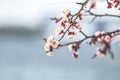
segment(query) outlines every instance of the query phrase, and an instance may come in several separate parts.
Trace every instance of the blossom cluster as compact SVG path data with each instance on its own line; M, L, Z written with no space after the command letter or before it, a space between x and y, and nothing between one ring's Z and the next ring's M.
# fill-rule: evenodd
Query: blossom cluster
M112 8L112 7L116 8L120 8L120 0L109 0L108 4L108 8Z
M58 48L60 46L59 42L55 40L53 36L50 36L46 41L45 47L44 47L46 52L48 56L53 56L54 54L53 50L54 48Z
M110 52L111 47L110 44L112 40L113 42L114 38L114 34L113 33L109 34L108 34L103 31L97 31L99 32L95 32L95 34L93 38L91 40L90 44L95 45L97 44L95 43L99 43L102 48L103 49L97 48L96 49L96 55L102 57L106 55L109 50Z
M50 18L57 24L57 26L55 30L55 34L60 37L57 37L60 39L56 40L53 36L51 36L46 39L45 38L46 43L44 47L46 52L48 56L53 56L54 54L54 49L57 49L64 46L68 46L69 50L73 52L72 56L76 59L77 59L79 55L79 51L81 43L86 40L88 39L92 40L90 41L90 45L99 46L97 47L96 48L95 57L97 56L102 57L106 56L107 53L111 53L112 55L111 49L111 45L110 45L112 41L113 41L115 36L119 35L118 37L120 40L120 30L118 30L111 32L107 32L105 33L104 31L100 31L94 32L96 33L90 36L84 33L80 24L83 19L83 16L92 15L96 17L92 19L95 20L97 16L98 17L105 16L110 16L117 17L119 18L120 16L116 15L106 14L108 15L104 14L101 15L97 14L91 12L91 9L96 9L96 0L90 0L92 1L86 0L84 1L86 2L80 3L82 2L78 3L76 3L81 5L81 7L77 13L73 14L72 14L70 10L67 9L63 11L63 14L58 16L54 18ZM67 37L68 40L71 39L79 33L81 34L85 37L83 39L76 41L70 42L70 41L64 44L60 43L63 38ZM111 7L120 8L120 0L106 0L108 4L108 8L113 8ZM88 7L88 11L86 10L87 5L90 1L90 6ZM82 14L83 12L84 14L84 15ZM85 13L90 13L88 14Z
M75 35L76 35L75 29L77 29L79 31L83 30L82 29L82 28L79 23L80 21L81 19L82 21L82 14L79 14L77 20L76 18L73 22L74 17L73 19L73 15L72 15L70 10L67 9L63 11L64 14L59 16L54 19L54 20L58 27L56 28L55 33L57 35L64 34L65 33L67 29L69 29L68 32L68 36L67 37L68 39L72 39L74 36Z
M58 36L61 34L65 34L65 32L68 32L67 39L72 39L76 34L76 28L79 32L82 31L82 28L79 23L80 21L81 19L82 21L82 16L81 12L75 20L73 17L73 15L72 15L70 10L67 9L63 11L64 14L57 17L53 19L57 25L58 26L55 30L55 34ZM51 36L46 40L45 48L44 46L46 52L48 56L53 56L54 55L54 51L52 51L56 48L62 47L61 46L59 42L59 39L58 41L53 38L55 37ZM79 51L78 53L79 46L77 42L76 44L73 44L69 45L69 49L72 48L70 49L74 51L73 57L75 58L78 58Z
M74 51L73 57L76 59L78 58L79 53L78 49L80 48L79 45L80 44L76 42L76 43L68 45L68 47L70 51Z

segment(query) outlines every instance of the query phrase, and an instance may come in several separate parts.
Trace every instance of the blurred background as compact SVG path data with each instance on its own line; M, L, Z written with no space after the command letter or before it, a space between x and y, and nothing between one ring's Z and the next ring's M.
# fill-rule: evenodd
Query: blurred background
M93 60L91 58L95 52L95 47L90 46L84 42L81 46L79 59L78 60L74 60L71 55L72 55L72 52L68 52L70 51L65 47L55 51L55 56L53 57L48 57L45 52L44 50L44 46L45 42L41 38L46 38L51 35L54 35L54 30L56 26L50 19L51 17L55 17L56 16L64 10L69 9L73 12L74 12L78 10L80 6L76 5L75 2L84 1L82 0L0 0L0 80L54 80L107 80L120 80L120 44L117 40L111 43L112 47L112 50L115 54L115 58L113 61L110 57L110 55L108 55L104 58L97 58ZM98 18L92 23L90 23L92 17L86 17L88 18L84 18L81 24L85 33L90 35L99 30L110 31L118 29L120 29L120 19L118 18L112 18L106 17ZM105 5L104 0L98 0L98 3L97 3L99 10L94 12L103 13L107 10L101 6ZM113 10L111 11L106 11L114 14L118 12Z

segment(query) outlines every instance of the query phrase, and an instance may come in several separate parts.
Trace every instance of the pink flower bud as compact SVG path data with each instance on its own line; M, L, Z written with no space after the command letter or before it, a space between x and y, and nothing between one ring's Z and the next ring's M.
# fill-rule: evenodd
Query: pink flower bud
M73 56L76 60L78 58L79 52L77 50L76 52L74 52Z
M112 32L111 37L114 37L114 34Z
M68 35L67 40L68 38L68 40L73 38L74 35Z
M107 9L108 8L112 8L113 4L109 2L108 5Z
M74 32L69 32L67 38L68 40L73 38L75 34L76 36L76 33Z
M98 38L97 41L100 42L103 40L100 38Z
M82 27L81 26L77 26L78 30L81 31L82 31Z
M92 0L90 7L90 9L95 9L96 5L96 4L95 0Z

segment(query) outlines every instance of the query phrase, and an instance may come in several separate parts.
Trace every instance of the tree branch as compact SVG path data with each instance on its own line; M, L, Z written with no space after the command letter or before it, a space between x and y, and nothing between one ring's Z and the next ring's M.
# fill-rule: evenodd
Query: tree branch
M90 14L91 15L86 15L84 16L89 16L102 17L113 17L120 18L120 15L107 14L96 14L92 12L89 10L85 10L86 12Z
M87 36L83 39L76 41L70 42L65 44L61 44L61 46L67 46L71 44L77 43L77 42L81 43L86 40L94 37L99 38L101 36L90 35L92 36ZM120 30L116 30L114 31L108 32L102 35L103 36L105 36L113 33L114 34L116 35L114 36L120 35Z

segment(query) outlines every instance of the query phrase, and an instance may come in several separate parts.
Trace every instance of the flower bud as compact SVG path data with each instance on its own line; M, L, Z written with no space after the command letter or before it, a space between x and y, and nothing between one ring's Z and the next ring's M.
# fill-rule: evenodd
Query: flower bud
M74 52L73 56L76 60L78 58L79 52L77 50L76 52Z

